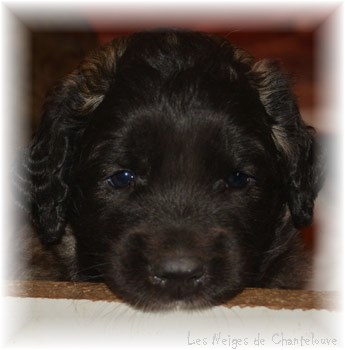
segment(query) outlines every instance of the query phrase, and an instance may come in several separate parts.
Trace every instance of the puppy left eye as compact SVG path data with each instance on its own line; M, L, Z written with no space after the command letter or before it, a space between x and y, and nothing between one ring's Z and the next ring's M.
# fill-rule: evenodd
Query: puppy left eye
M134 183L135 177L134 173L130 170L119 170L109 177L107 179L107 183L116 189L120 189L125 188L129 186L133 183Z
M257 180L252 176L246 174L242 172L235 172L229 176L226 180L227 185L231 188L238 188L238 189L246 187L249 182L255 180L253 181Z

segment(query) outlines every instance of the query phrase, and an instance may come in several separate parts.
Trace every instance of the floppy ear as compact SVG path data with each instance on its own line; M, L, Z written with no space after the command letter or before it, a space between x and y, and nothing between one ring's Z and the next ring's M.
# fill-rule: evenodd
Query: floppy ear
M313 213L314 201L321 186L324 173L322 159L320 150L315 138L315 132L313 128L305 125L301 118L295 98L292 94L288 77L282 72L277 61L262 60L254 65L250 74L253 83L259 94L260 99L270 119L270 123L272 127L272 136L278 151L281 164L282 175L285 179L285 184L288 204L295 227L302 227L311 224Z
M114 76L118 58L122 56L127 44L127 38L121 38L105 46L85 59L78 68L53 88L48 95L46 100L41 124L31 144L26 151L25 157L22 161L21 171L17 173L16 180L24 201L30 202L32 218L44 243L55 243L60 239L65 231L67 212L70 196L70 186L73 176L73 165L78 153L78 141L88 121L88 114L94 110L102 101Z

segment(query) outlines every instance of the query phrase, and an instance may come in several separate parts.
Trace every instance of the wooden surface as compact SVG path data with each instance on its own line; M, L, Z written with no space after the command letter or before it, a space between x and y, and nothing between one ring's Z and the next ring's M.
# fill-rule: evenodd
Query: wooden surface
M321 309L336 310L337 306L338 294L334 292L323 292L295 290L252 289L247 289L229 301L224 306L231 307L235 306L246 307L264 306L273 309L301 309L305 310L316 309ZM104 301L122 301L117 297L102 283L86 283L35 281L11 281L6 283L7 286L6 291L6 296L44 298L67 299L87 299L93 301L103 300Z

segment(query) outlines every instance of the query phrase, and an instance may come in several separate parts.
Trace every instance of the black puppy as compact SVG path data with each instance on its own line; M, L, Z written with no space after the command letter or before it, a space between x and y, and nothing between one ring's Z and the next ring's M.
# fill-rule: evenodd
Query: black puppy
M59 279L105 281L115 293L134 306L148 310L169 309L179 305L186 308L207 307L224 302L246 287L300 288L309 276L297 228L310 224L320 176L319 163L312 129L303 123L286 77L275 62L264 60L254 64L250 56L220 38L198 33L181 31L157 31L140 33L114 41L88 57L76 70L53 89L48 96L41 125L29 148L25 166L28 178L27 199L32 208L32 218L45 249L61 257L58 263Z

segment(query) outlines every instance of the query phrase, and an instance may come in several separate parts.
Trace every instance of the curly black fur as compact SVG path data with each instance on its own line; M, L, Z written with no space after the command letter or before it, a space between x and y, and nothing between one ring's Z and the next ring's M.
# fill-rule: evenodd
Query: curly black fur
M32 217L44 246L49 248L62 246L66 228L71 226L76 245L73 254L75 267L69 278L77 280L104 280L114 292L131 304L141 308L154 309L170 308L180 304L186 307L201 307L215 305L225 301L246 287L300 288L307 279L302 246L297 228L308 225L312 221L313 204L319 188L321 172L312 128L306 126L301 119L288 79L275 62L265 60L255 63L250 56L221 38L185 31L155 31L140 33L112 42L86 58L79 68L55 87L47 98L42 123L29 148L25 168L30 189L25 191L32 208ZM106 180L119 169L131 169L135 174L135 182L122 189L113 189ZM239 188L229 186L227 179L236 171L250 175L247 184Z

